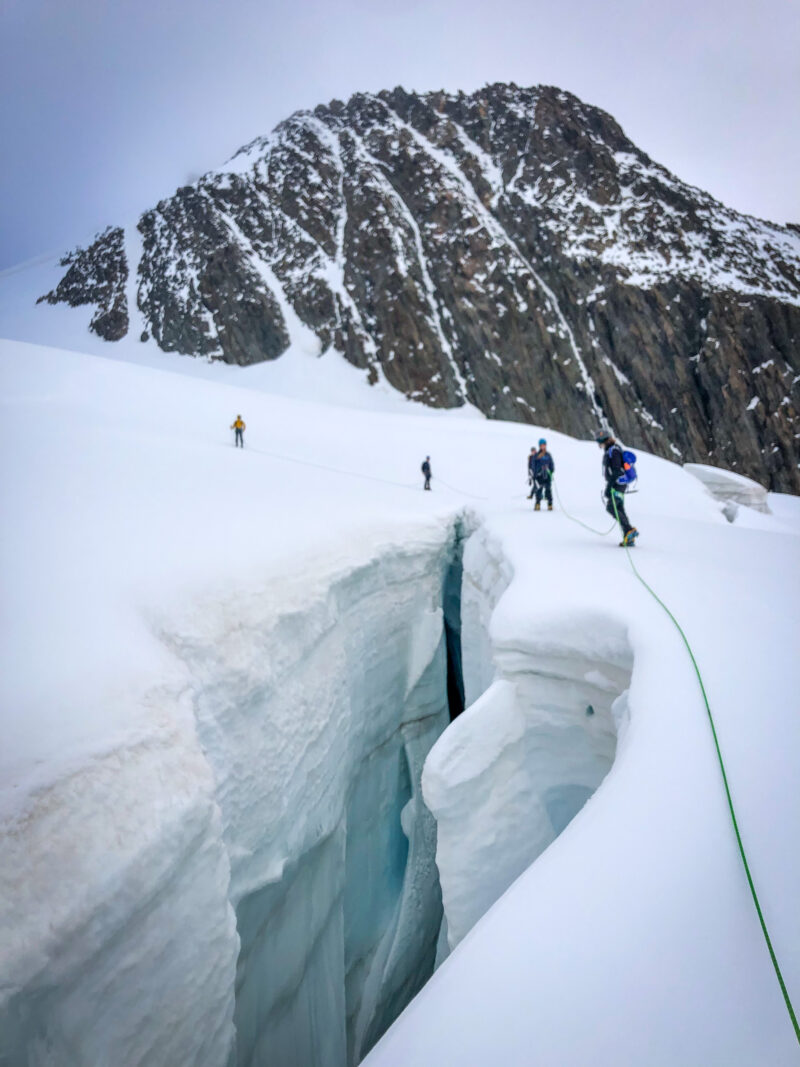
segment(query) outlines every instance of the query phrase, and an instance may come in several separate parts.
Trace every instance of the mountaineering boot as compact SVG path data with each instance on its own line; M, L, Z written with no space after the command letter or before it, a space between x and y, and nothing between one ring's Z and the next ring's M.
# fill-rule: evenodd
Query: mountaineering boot
M620 543L620 547L634 547L636 539L638 536L638 530L635 528L631 528L624 536L622 541Z
M553 511L553 506L552 504L548 504L547 510L549 511Z
M534 511L540 511L540 502L536 502L534 506Z

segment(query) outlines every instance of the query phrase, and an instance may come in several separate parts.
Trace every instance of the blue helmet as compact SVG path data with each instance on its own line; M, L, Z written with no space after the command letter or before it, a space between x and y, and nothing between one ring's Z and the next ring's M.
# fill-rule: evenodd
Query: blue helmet
M541 445L546 445L546 439L542 438L540 438L538 443L541 447Z

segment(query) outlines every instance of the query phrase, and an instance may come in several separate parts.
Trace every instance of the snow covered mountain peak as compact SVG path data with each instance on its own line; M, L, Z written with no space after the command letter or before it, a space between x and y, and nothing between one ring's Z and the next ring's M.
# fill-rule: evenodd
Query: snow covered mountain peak
M297 112L212 172L143 214L136 227L110 229L63 261L67 271L44 300L92 307L91 329L110 342L128 336L155 339L161 349L244 365L278 358L294 344L315 355L332 347L375 382L384 379L407 396L441 408L471 403L489 417L545 423L578 435L608 424L629 442L668 457L732 467L774 488L800 490L797 394L800 371L800 233L732 211L669 173L636 148L612 117L557 88L493 84L473 93L411 93L399 88Z

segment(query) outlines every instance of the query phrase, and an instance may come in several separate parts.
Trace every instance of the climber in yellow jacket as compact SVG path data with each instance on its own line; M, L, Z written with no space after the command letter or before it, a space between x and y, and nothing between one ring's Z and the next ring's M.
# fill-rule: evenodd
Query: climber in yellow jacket
M235 447L243 447L243 433L246 427L245 423L242 419L241 415L237 415L236 418L230 428L235 430Z

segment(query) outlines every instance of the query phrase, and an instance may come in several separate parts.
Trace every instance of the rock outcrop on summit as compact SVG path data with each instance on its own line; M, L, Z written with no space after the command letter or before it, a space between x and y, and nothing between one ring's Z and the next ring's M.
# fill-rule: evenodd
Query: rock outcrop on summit
M227 164L144 213L135 228L111 229L65 259L66 277L43 299L96 306L91 328L112 342L131 329L154 338L162 349L244 365L281 357L299 323L314 332L321 352L331 346L376 381L379 376L410 397L440 408L472 403L489 417L535 422L581 436L608 425L628 443L674 459L730 467L775 489L800 493L800 235L794 226L781 227L736 213L682 182L637 149L609 115L556 88L493 85L470 95L393 90L297 113L243 149Z

